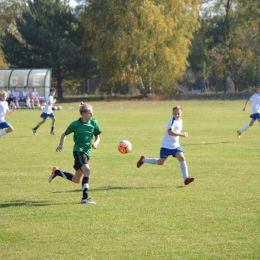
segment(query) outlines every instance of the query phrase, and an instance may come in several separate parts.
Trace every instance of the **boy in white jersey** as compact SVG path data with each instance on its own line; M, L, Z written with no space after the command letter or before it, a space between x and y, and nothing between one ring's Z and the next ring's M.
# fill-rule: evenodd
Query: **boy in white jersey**
M253 94L246 102L244 108L242 109L243 113L246 109L247 105L250 102L248 101L252 101L252 114L250 115L251 121L241 129L237 131L237 137L240 138L242 132L246 131L249 127L253 126L253 124L257 119L260 124L260 83L257 87L257 93Z
M22 92L22 96L21 100L26 104L26 107L30 109L31 108L30 101L30 94L27 86L24 86L24 90Z
M6 100L7 96L7 93L5 91L1 91L0 94L0 129L6 129L0 132L0 136L2 136L13 131L14 129L5 119L5 114L10 114L16 108L14 105L13 109L9 110L8 104Z
M39 122L36 127L32 128L33 134L36 135L36 132L39 127L44 123L49 116L52 120L51 129L50 134L55 135L54 128L55 123L56 119L54 114L52 110L52 106L56 101L56 99L54 99L54 96L56 92L56 90L55 88L51 88L50 91L50 93L47 98L45 108L44 106L44 110L40 117L42 118L42 121Z
M5 91L7 96L6 100L8 104L9 108L10 108L14 107L13 98L11 92L8 88L8 86L5 86Z
M40 108L39 95L39 94L36 89L36 87L32 87L32 90L30 94L31 100L31 104L33 109L34 107L34 102L36 102L38 108Z
M179 162L183 177L185 186L194 181L194 178L188 176L188 167L186 163L183 150L179 142L179 137L188 137L188 132L181 132L182 128L182 118L181 120L182 112L182 108L179 106L175 106L172 111L173 117L169 119L167 129L162 141L160 152L160 159L156 158L147 158L142 155L137 163L137 169L144 163L154 164L159 165L163 165L165 161L170 155L177 158Z
M19 102L20 100L20 93L17 88L17 86L14 86L14 88L12 92L13 101L15 105L19 110L20 108Z

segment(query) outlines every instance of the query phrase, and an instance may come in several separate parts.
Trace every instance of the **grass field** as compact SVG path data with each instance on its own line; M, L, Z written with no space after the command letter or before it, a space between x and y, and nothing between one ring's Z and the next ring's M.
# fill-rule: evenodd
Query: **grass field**
M38 131L37 136L33 136L31 130L40 120L41 111L20 110L6 116L7 121L16 129L13 133L0 137L1 154L0 159L1 166L0 175L1 180L0 197L0 260L17 260L61 260L155 260L196 259L201 260L260 259L260 212L259 173L260 131L257 123L250 129L242 134L241 140L236 138L236 131L249 122L250 105L245 113L241 113L245 100L237 101L142 101L92 102L95 117L98 121L102 131L100 144L97 150L92 150L90 165L92 172L90 184L90 196L98 205L83 205L79 203L81 196L81 186L57 177L50 185L47 181L52 166L57 165L60 169L73 172L72 135L67 136L62 153L55 152L61 134L71 121L79 118L78 103L62 104L63 111L54 111L57 119L55 136L49 135L51 122L49 118ZM140 169L135 168L140 155L158 158L161 141L171 114L172 107L179 103L184 108L183 121L183 131L189 132L189 138L180 138L189 168L189 175L195 177L194 183L184 186L179 165L176 159L168 158L164 166L159 166L144 164ZM117 150L117 144L122 139L129 139L133 147L131 154L121 155Z

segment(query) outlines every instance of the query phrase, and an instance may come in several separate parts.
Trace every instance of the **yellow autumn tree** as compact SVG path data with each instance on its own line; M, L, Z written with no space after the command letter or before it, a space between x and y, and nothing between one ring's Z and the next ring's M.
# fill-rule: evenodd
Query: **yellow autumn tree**
M134 86L139 85L145 92L150 88L154 91L159 92L163 90L170 89L175 82L181 79L186 70L190 44L194 30L198 27L198 15L200 0L165 0L159 1L139 0L135 1L129 0L102 0L104 1L91 0L86 8L82 18L82 23L85 30L85 35L83 44L86 49L91 49L99 64L100 72L103 79L103 85L105 90L109 90L111 86L121 85Z

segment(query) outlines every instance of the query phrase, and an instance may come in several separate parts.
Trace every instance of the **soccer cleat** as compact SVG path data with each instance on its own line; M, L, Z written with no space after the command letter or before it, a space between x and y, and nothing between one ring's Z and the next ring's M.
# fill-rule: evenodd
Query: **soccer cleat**
M237 138L240 138L241 136L241 132L239 131L237 131Z
M191 177L190 179L189 177L185 179L184 184L187 185L195 180L194 179L194 178Z
M137 168L142 167L140 166L144 163L143 160L145 157L143 156L142 155L137 163Z
M55 171L59 168L55 166L52 167L52 172L49 177L48 180L50 182L51 184L51 182L56 176Z
M51 131L50 134L52 135L56 135L54 131Z
M32 129L33 133L36 137L36 130L33 128Z
M82 198L81 203L84 204L90 204L95 205L96 203L89 198L83 200Z

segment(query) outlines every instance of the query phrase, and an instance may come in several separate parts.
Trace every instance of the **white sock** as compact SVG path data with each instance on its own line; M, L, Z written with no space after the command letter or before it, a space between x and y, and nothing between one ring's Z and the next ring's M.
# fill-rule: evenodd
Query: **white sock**
M144 158L143 161L145 163L154 164L158 164L158 159L156 158Z
M248 123L246 126L245 126L241 129L238 131L241 133L245 131L250 127Z
M182 173L184 181L185 179L186 181L186 179L188 176L188 167L186 163L186 161L182 161L184 162L180 162L180 166Z
M2 136L6 134L6 131L5 130L0 132L0 136Z

